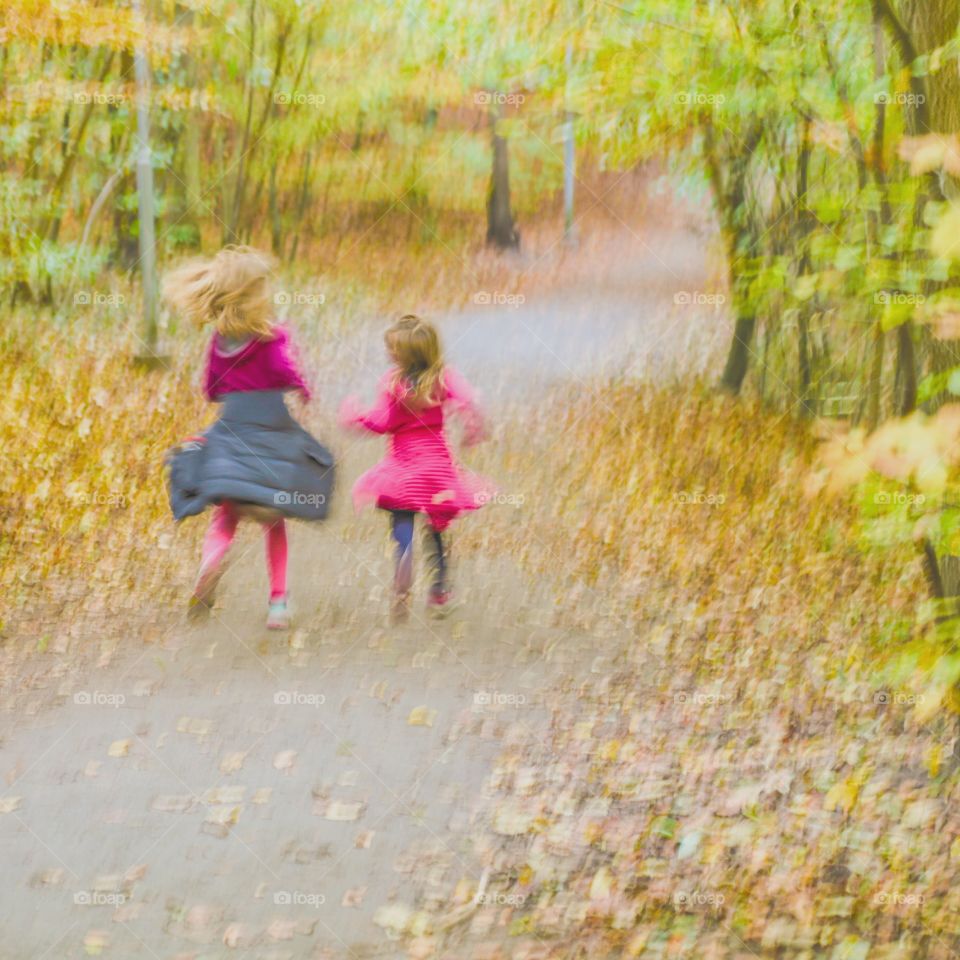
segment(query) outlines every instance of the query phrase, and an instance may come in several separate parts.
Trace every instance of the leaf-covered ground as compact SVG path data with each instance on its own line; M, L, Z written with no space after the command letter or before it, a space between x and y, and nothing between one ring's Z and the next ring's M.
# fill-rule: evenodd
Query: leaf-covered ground
M680 229L583 250L563 268L523 276L471 259L476 276L442 324L450 352L485 389L495 420L494 438L470 463L500 481L501 497L455 532L462 606L450 620L389 629L384 618L390 559L381 517L353 518L345 504L324 531L293 529L291 578L298 623L286 640L262 630L262 547L256 529L243 531L213 620L193 627L180 619L201 524L175 528L166 517L157 465L161 450L209 416L192 394L199 343L184 334L170 374L131 374L119 339L93 328L61 350L58 333L8 326L2 397L5 595L0 836L5 853L4 956L317 957L375 956L472 958L599 957L951 957L958 947L956 775L947 760L954 726L938 717L917 719L917 692L889 682L878 654L909 637L922 582L910 552L877 558L862 549L852 511L841 501L805 494L816 445L795 420L714 395L690 373L674 382L657 347L672 343L679 370L693 366L727 335L718 313L677 306L675 292L710 289L709 274L686 254L701 242ZM375 307L344 292L300 325L323 402L307 416L310 427L336 444L344 486L379 453L377 442L339 438L331 420L336 398L375 379L381 352ZM528 301L481 303L472 288L525 293ZM576 344L593 333L614 356L608 367ZM621 378L616 370L642 371L653 356L653 376Z

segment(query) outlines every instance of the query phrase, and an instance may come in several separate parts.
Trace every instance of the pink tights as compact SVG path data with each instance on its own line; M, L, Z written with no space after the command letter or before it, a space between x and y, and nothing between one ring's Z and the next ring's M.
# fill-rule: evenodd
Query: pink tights
M219 566L234 538L239 519L235 506L230 502L225 502L215 507L212 519L204 538L202 550L202 569ZM270 595L271 601L286 596L287 541L284 521L282 518L270 523L263 523L265 537L266 553L270 582Z

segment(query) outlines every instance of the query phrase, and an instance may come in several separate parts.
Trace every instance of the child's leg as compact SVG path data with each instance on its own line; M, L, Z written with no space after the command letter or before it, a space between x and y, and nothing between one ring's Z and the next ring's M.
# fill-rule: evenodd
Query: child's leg
M270 581L270 597L271 601L284 598L287 592L287 542L284 519L280 519L268 524L264 524L264 528L268 570Z
M443 538L443 534L428 523L424 528L423 535L424 549L431 575L430 596L435 599L444 597L448 591L448 557Z
M411 511L396 511L391 511L391 522L392 536L396 543L396 567L394 585L396 593L406 595L411 590L413 579L413 554L412 550L415 512Z
M210 608L215 590L222 573L222 562L235 534L238 521L236 510L231 502L224 502L215 508L203 542L200 567L190 604L192 611L197 614Z
M237 528L238 518L236 511L232 503L224 502L215 507L212 518L205 535L202 548L201 571L211 571L217 569L232 542Z

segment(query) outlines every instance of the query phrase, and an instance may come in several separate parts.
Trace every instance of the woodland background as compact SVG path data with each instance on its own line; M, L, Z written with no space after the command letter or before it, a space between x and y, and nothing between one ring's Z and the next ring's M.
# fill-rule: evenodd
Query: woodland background
M670 811L660 812L602 873L588 856L579 879L585 911L518 910L515 933L549 929L639 955L675 955L718 929L658 898L655 859L698 857L749 898L729 897L723 926L756 951L798 950L811 957L952 956L958 941L955 892L960 826L948 813L956 789L960 564L960 282L960 4L959 0L624 2L490 0L145 2L139 7L88 0L8 0L0 14L0 576L4 591L3 652L8 673L49 652L78 657L94 628L102 644L121 644L135 621L148 639L171 622L193 558L195 540L171 537L159 467L164 451L206 416L194 383L202 337L161 307L154 321L142 309L136 109L139 97L149 106L158 267L232 242L269 248L279 261L278 315L292 315L310 352L407 303L428 311L461 308L484 289L531 296L575 270L602 277L604 253L590 241L613 220L637 224L675 209L649 200L663 192L708 212L699 226L714 265L712 296L731 331L707 373L648 382L597 380L587 406L568 396L556 414L573 438L543 462L504 427L481 465L523 477L526 488L557 490L553 504L466 535L465 551L506 551L532 573L544 573L544 539L564 557L563 615L575 618L578 590L654 577L656 590L610 594L636 622L665 624L668 610L687 610L682 633L663 627L661 653L725 675L734 689L779 683L789 696L755 699L752 718L827 744L830 760L804 769L805 790L788 812L759 787L734 805L754 835L752 860L734 843L683 847ZM621 783L621 744L580 758L582 778ZM805 868L808 841L787 826L803 807L833 823ZM770 867L778 861L802 875L802 904ZM922 898L891 913L876 891ZM134 78L138 50L148 65L149 93ZM690 517L688 496L723 505ZM643 924L615 920L632 903ZM538 883L518 865L513 883Z

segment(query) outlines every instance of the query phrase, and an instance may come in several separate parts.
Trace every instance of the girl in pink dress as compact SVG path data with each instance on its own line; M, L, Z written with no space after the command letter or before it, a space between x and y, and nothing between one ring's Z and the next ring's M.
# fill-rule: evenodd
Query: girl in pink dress
M445 432L445 417L452 412L463 418L465 445L473 445L486 437L486 428L469 383L453 369L443 364L438 334L432 323L408 314L388 328L384 338L392 367L380 380L379 395L373 407L364 411L354 398L348 398L341 409L341 420L347 426L389 436L386 456L358 479L353 489L354 504L359 508L370 503L390 512L392 536L396 543L396 566L392 613L396 621L408 617L410 592L413 580L413 535L415 514L422 514L426 521L423 539L433 575L427 604L434 614L441 615L449 608L448 558L443 533L455 516L483 505L495 491L488 481L461 468L453 458Z

